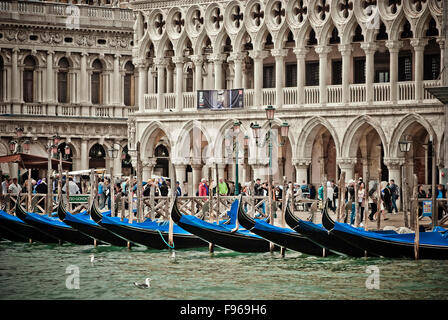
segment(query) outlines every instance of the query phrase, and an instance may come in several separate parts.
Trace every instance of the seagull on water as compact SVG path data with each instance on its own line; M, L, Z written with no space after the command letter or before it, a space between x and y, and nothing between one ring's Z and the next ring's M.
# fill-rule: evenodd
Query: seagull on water
M152 279L150 278L146 278L145 281L145 283L140 283L134 282L134 285L141 289L151 288L149 287L151 287L150 282Z
M90 256L90 262L93 264L95 262L103 261L103 259L99 258L101 259L95 259L95 257L92 253Z

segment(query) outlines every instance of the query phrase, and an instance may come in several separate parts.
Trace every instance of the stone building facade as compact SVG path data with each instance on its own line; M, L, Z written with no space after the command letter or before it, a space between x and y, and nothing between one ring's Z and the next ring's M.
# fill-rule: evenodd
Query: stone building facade
M421 184L430 184L432 169L439 173L445 165L446 142L443 135L445 125L444 106L424 89L445 85L444 74L446 43L443 30L443 1L299 0L251 0L245 1L177 0L132 1L137 13L133 53L133 60L139 75L139 108L135 115L136 137L142 144L142 155L146 165L144 174L147 178L158 165L161 145L174 164L165 171L175 170L177 180L188 180L195 190L201 177L214 177L217 163L219 176L235 181L235 153L228 141L234 121L241 121L241 133L236 137L239 141L239 182L267 176L267 146L257 145L250 129L251 123L258 122L264 129L268 128L264 108L269 105L276 107L276 117L272 124L274 133L285 120L290 126L289 135L285 142L274 141L273 154L274 181L281 182L284 175L289 180L319 184L323 175L335 180L343 170L349 180L357 174L365 179L378 177L380 167L382 179L394 179L399 185L402 179L401 166L408 178L415 172ZM221 111L196 109L197 90L227 89L244 88L244 108ZM407 154L400 152L398 141L411 140L411 149ZM431 164L431 144L436 152L436 169ZM242 142L245 134L251 138L247 149Z
M128 4L115 1L75 1L71 2L0 1L0 156L9 153L9 145L16 135L15 128L24 128L24 135L31 143L29 153L45 156L55 134L62 138L59 148L63 154L65 145L70 147L70 159L73 171L95 167L113 167L116 175L122 174L122 158L110 159L107 150L111 147L118 149L117 143L126 148L128 135L127 120L137 107L135 103L137 97L135 68L132 59L134 12L126 8ZM17 166L2 164L2 172L17 177Z
M121 159L108 159L107 150L119 144L126 149L134 164L136 143L140 140L145 179L152 175L168 176L175 171L177 180L187 181L193 194L201 177L215 178L217 166L219 176L234 181L236 177L234 141L238 141L238 176L240 182L267 177L268 144L256 143L249 125L257 121L265 131L269 128L264 109L271 104L277 109L273 123L273 179L279 183L284 177L299 182L320 183L323 175L336 180L343 171L349 180L357 174L365 178L380 178L402 180L402 166L408 179L416 172L420 183L429 184L434 169L439 180L446 164L445 107L425 89L446 85L446 49L444 1L352 0L142 0L126 2L106 1L72 1L68 3L13 1L0 1L0 91L0 154L6 153L16 127L21 126L32 141L31 152L44 155L49 140L56 132L72 150L73 169L112 166L116 174L129 174L121 169ZM244 89L244 108L223 111L197 110L197 90ZM277 130L284 121L290 125L288 137L282 141ZM398 141L411 140L411 150L407 153L399 152ZM234 121L241 121L241 133L236 136L231 132ZM436 168L431 165L431 145L436 153ZM249 146L244 145L244 135L249 136ZM2 168L14 174L15 168Z

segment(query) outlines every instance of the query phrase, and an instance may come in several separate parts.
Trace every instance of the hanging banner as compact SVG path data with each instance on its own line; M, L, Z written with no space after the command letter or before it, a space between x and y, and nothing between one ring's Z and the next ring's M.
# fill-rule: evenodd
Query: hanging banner
M228 90L197 90L197 109L203 109L220 110L225 109L244 108L244 89L230 89Z
M423 200L423 216L432 216L432 201L428 200L430 201L425 200L424 202Z

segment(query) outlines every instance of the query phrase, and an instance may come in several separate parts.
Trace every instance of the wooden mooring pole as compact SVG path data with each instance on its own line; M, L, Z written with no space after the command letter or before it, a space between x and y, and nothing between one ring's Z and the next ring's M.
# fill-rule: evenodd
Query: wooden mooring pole
M418 207L419 209L418 202L418 181L417 176L415 173L413 176L413 208L415 219L415 231L414 248L415 260L419 260L419 226Z

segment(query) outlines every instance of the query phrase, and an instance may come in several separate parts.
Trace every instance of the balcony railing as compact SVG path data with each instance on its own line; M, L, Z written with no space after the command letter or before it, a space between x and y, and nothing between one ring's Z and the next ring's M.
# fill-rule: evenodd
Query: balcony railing
M391 103L391 83L374 83L372 89L372 102L376 104L386 104ZM415 101L415 82L397 82L397 103L409 103ZM357 105L366 103L367 93L366 84L349 84L348 104ZM344 104L343 97L343 85L329 85L327 88L327 104L337 107ZM286 87L282 89L283 99L283 106L290 108L298 107L298 91L297 87ZM308 86L304 88L304 106L311 105L320 105L320 87L316 86ZM261 94L261 106L272 105L276 105L276 88L263 88ZM183 111L196 110L196 92L187 92L183 94ZM255 105L255 89L244 89L244 107L248 109L258 109ZM176 110L176 93L162 94L165 110ZM158 94L145 94L144 99L146 111L156 111ZM423 81L423 88L436 87L443 85L440 80L431 80L427 81ZM432 95L424 91L423 96L423 101L427 103L433 103L437 101Z
M42 116L75 117L88 117L111 118L127 118L130 114L134 113L137 107L120 105L120 106L88 105L68 104L48 104L36 102L37 103L16 103L4 102L0 104L0 115L19 115Z

